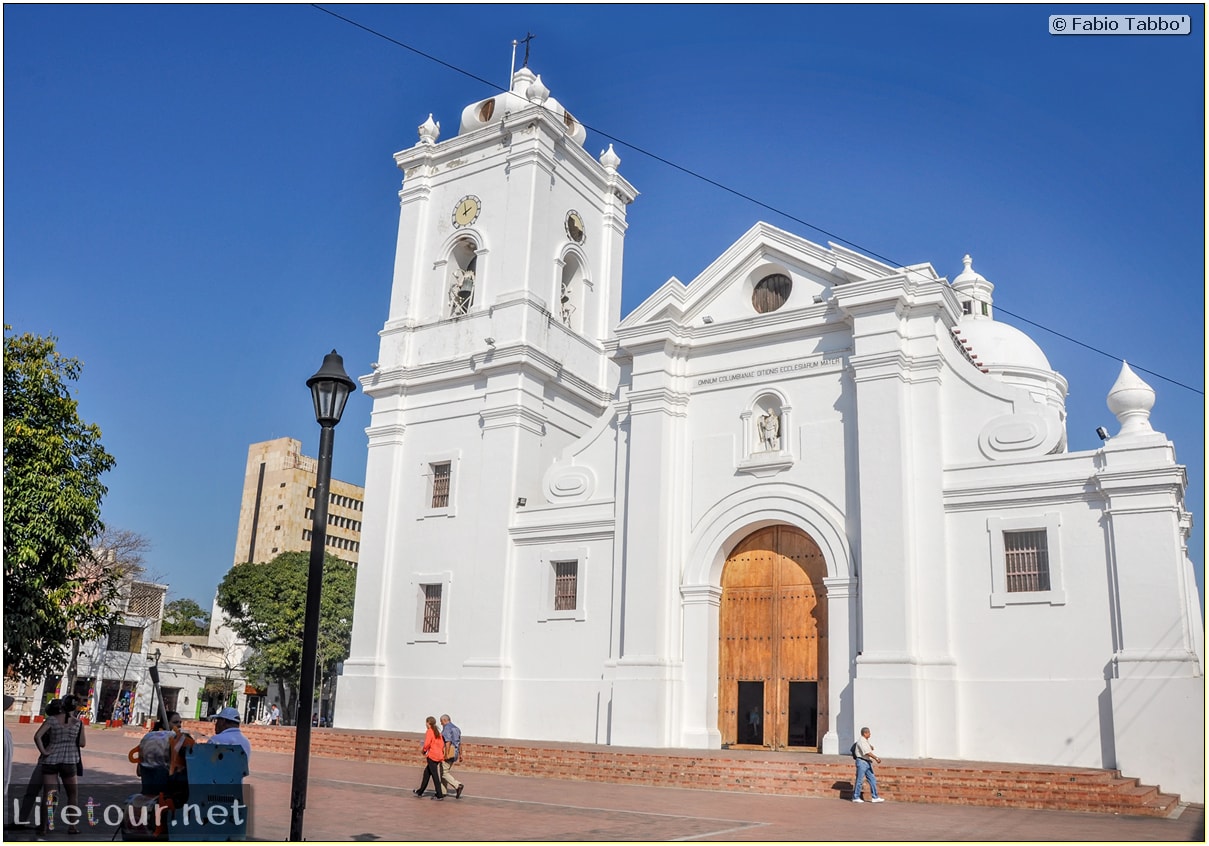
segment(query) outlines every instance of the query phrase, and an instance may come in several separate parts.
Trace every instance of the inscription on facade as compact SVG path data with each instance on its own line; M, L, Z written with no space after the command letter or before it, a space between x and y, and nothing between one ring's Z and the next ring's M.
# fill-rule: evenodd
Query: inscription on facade
M844 360L842 356L830 356L807 359L794 362L750 368L712 376L701 377L697 379L695 385L699 387L733 382L756 378L792 373L819 368L831 365L841 365Z

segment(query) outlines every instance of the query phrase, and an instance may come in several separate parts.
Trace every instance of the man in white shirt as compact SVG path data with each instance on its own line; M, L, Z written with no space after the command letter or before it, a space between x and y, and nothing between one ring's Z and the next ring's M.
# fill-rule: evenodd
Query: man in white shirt
M250 762L250 743L240 730L240 713L235 707L225 707L215 716L215 734L206 742L214 744L232 744L242 746Z
M870 741L870 729L866 727L861 727L860 736L853 746L853 754L856 761L856 777L852 801L856 803L863 803L861 796L863 782L867 778L870 786L871 802L876 803L883 802L878 793L877 784L873 769L873 762L881 764L881 759L874 754L874 748Z

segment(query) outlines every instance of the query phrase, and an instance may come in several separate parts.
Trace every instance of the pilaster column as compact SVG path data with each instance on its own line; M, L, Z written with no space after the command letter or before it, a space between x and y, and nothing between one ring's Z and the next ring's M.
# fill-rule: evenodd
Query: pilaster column
M718 749L721 744L721 734L718 725L718 621L722 588L714 585L686 585L681 587L685 678L683 693L683 723L680 745L691 748Z
M688 396L667 387L669 375L660 369L634 378L635 389L630 392L628 493L625 518L623 562L623 592L624 612L619 659L615 665L612 743L620 745L665 747L673 743L676 701L675 690L681 676L682 663L679 651L672 648L681 628L676 620L681 528L679 517L687 473L683 465L683 424Z
M1109 685L1113 733L1110 765L1155 784L1161 777L1163 790L1180 793L1186 801L1204 802L1204 756L1171 754L1166 748L1174 725L1180 727L1181 741L1187 749L1204 749L1204 682L1193 628L1203 624L1193 615L1200 606L1184 554L1181 523L1183 517L1182 498L1186 483L1184 468L1176 464L1170 443L1159 433L1113 438L1103 449L1103 468L1094 478L1105 498L1116 649L1112 657Z
M828 723L820 751L824 754L839 754L841 748L853 742L843 740L856 735L853 720L853 689L852 682L855 666L857 579L847 576L823 578L827 601L828 670L827 693Z

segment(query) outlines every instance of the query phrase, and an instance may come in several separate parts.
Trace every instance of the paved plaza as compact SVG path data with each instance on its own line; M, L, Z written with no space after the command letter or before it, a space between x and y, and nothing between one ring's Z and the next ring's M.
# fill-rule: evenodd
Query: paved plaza
M316 758L312 759L303 834L310 841L557 841L582 840L845 841L1205 841L1203 807L1187 807L1173 820L1066 812L897 803L891 794L883 805L857 804L838 799L803 798L553 780L460 772L467 787L462 799L437 802L411 794L422 773L419 748L406 766ZM289 837L292 755L253 751L248 787L251 818L250 839L276 841ZM90 727L84 756L86 771L80 794L86 796L88 783L138 786L127 753L136 742L121 730ZM32 744L33 726L8 723L15 740L14 772L7 805L22 792L36 758ZM77 837L54 831L47 840L110 841L115 828L99 824ZM4 840L34 840L34 832L8 829Z

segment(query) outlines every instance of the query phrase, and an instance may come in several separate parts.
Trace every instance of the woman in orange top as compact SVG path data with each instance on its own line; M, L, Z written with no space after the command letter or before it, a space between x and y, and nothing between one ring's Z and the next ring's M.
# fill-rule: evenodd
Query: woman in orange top
M430 777L433 781L436 793L433 799L442 801L444 797L440 767L444 757L444 740L434 717L430 716L426 718L427 730L422 751L427 759L420 788L412 792L419 798L425 793Z

